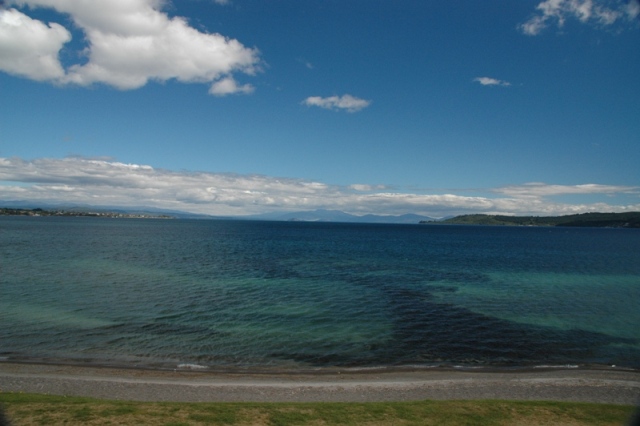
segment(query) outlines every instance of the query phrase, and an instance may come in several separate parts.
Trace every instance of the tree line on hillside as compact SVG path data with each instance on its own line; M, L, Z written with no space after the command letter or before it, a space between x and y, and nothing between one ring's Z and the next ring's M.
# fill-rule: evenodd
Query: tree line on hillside
M604 227L627 228L640 228L640 212L628 212L624 213L589 213L560 216L517 216L474 214L457 216L452 218L440 221L424 221L419 223L428 224L449 224L482 225L525 226L553 226L576 227Z

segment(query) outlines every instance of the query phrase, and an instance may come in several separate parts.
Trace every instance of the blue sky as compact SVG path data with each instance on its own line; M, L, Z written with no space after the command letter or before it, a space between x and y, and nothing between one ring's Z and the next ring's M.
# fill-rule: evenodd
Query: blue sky
M593 211L640 211L640 3L636 1L561 0L407 1L375 0L270 1L156 0L5 0L0 9L0 201L22 200L31 203L83 203L101 206L148 206L218 215L234 215L327 208L358 214L423 214L437 217L462 213L565 214Z

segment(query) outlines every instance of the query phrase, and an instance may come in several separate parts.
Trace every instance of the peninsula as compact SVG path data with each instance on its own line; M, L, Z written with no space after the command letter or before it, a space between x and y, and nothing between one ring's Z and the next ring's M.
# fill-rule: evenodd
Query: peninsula
M39 208L32 209L10 208L0 208L0 216L30 216L34 217L45 216L72 217L91 217L114 218L129 218L152 219L172 219L175 217L165 214L141 213L106 211L92 211L56 210L46 210Z
M420 224L451 224L474 225L527 226L553 226L576 227L603 227L626 228L640 228L640 212L626 212L624 213L589 213L560 216L517 216L474 214L457 216L449 219L438 221L421 221Z

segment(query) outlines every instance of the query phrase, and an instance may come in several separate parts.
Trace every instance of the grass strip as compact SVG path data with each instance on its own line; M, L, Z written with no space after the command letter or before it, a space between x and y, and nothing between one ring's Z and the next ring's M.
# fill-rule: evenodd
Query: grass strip
M195 425L402 425L533 425L553 424L574 425L625 425L634 413L634 407L619 405L540 401L506 401L490 400L468 401L430 401L366 403L184 403L120 401L35 394L0 392L0 403L11 425L162 425L166 426Z

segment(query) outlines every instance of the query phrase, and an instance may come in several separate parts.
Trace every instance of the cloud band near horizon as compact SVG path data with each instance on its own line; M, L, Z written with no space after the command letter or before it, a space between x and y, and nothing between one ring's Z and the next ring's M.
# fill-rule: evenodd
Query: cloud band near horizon
M62 159L48 158L29 160L0 157L0 201L24 201L32 204L43 203L69 204L76 203L110 207L149 207L220 216L238 216L263 213L323 209L335 209L358 215L370 214L395 215L412 213L435 217L475 213L521 215L563 215L597 211L606 212L640 211L640 202L614 205L603 201L571 204L554 201L553 197L576 194L607 197L623 194L640 200L640 187L593 184L569 185L553 185L542 183L528 183L485 190L485 196L471 196L448 193L429 194L390 192L388 186L357 184L343 186L292 178L282 178L259 175L243 175L222 173L174 171L154 168L148 165L126 164L111 160L70 157Z

